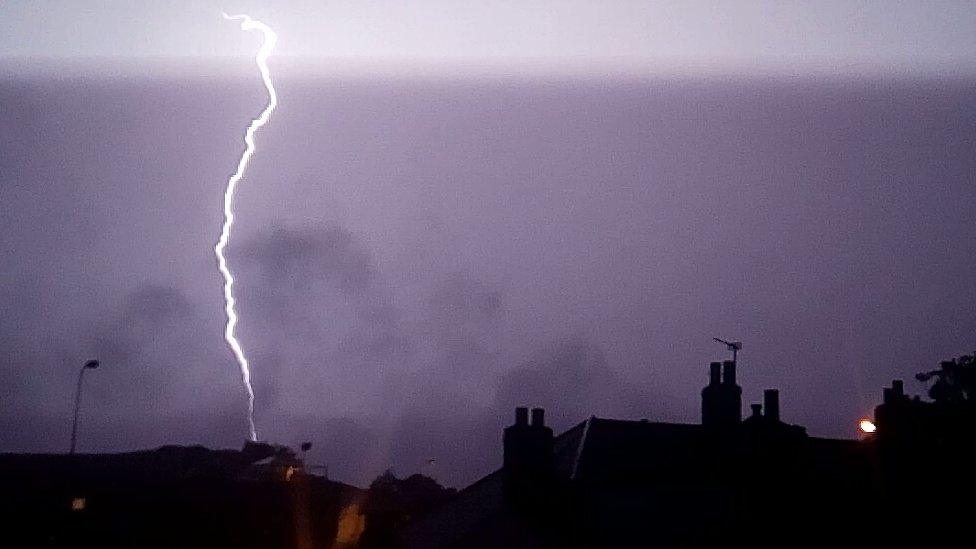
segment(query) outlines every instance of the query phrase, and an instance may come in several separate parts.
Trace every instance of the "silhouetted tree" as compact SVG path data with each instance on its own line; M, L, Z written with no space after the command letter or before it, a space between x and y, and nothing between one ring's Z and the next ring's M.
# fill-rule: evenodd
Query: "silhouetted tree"
M940 369L917 374L916 379L923 382L935 379L935 381L929 389L929 395L936 403L948 405L976 405L976 356L970 355L965 355L955 359L940 362Z
M366 516L366 528L360 540L360 547L367 549L375 547L389 547L395 544L395 530L405 522L422 515L431 510L440 506L457 492L453 489L443 487L430 477L418 474L412 475L402 480L396 477L392 471L388 470L373 481L368 489L362 511Z

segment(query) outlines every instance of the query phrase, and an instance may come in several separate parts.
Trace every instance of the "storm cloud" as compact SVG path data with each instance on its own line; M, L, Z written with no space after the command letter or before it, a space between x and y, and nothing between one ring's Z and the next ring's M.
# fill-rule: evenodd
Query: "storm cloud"
M726 357L713 335L744 340L739 373L747 403L767 387L782 388L784 417L819 435L849 436L856 418L870 411L883 384L972 349L976 231L969 218L976 202L976 83L969 78L733 78L662 75L655 77L319 77L287 68L279 73L280 108L260 135L257 155L237 195L238 219L228 251L240 299L240 334L254 371L257 427L262 438L292 445L313 440L309 461L341 479L361 483L390 466L402 474L424 470L455 486L474 480L500 463L500 433L516 405L545 405L557 431L593 415L695 422L708 361ZM218 78L191 72L175 76L15 76L0 83L0 228L2 232L0 374L11 389L0 403L0 451L63 451L67 444L74 384L82 361L97 356L103 367L87 376L80 446L83 451L124 450L170 443L238 446L246 435L245 401L236 364L223 343L223 307L212 248L219 228L222 187L239 151L241 126L263 102L259 82L225 73Z

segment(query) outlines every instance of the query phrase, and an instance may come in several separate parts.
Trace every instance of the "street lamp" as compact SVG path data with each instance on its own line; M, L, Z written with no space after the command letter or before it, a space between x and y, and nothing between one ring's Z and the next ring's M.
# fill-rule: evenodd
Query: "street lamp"
M83 379L85 371L89 369L95 369L99 366L99 362L96 360L88 360L82 367L79 374L77 385L75 398L74 415L71 437L70 454L74 455L76 447L76 439L79 413Z

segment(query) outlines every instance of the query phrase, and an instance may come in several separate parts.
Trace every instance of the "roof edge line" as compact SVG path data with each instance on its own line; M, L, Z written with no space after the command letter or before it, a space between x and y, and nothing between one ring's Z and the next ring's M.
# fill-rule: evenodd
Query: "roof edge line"
M570 476L570 480L575 480L577 476L582 454L588 435L590 428L595 417L591 415L586 421L574 462L572 472Z

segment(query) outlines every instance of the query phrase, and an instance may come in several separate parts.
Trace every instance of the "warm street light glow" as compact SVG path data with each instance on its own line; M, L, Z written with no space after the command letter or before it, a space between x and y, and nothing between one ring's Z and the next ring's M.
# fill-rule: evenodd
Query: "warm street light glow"
M868 419L862 419L859 423L859 427L862 432L868 434L873 434L876 430L876 426L873 422Z

